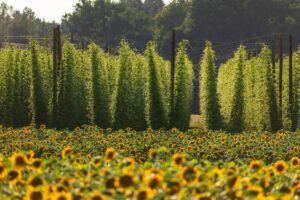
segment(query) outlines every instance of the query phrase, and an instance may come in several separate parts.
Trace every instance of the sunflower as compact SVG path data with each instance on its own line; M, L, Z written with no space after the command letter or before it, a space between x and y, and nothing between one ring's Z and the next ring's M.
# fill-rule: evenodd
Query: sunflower
M181 186L179 182L175 181L171 182L167 182L165 190L166 190L167 194L172 196L178 194L180 192Z
M292 151L295 153L297 153L299 150L299 148L297 147L292 147Z
M142 188L144 189L139 189L135 194L134 199L137 200L147 200L152 198L153 194L154 193L150 190L152 189L146 188Z
M185 135L182 133L180 133L177 138L181 140L184 139Z
M32 169L37 172L42 172L42 168L41 170L42 166L42 161L39 159L38 158L34 159L31 163L31 169Z
M54 196L53 200L72 200L72 196L71 193L67 192L56 192L54 195Z
M0 180L1 180L6 176L7 170L6 166L0 161Z
M263 190L264 189L259 186L253 185L249 185L247 188L247 190L249 194L251 197L255 197L255 199L262 199L263 195L264 196Z
M258 171L262 168L262 161L258 160L252 160L249 165L249 167L251 170Z
M10 159L11 159L11 162L14 168L18 170L22 170L26 167L28 163L27 156L25 154L19 153L14 153Z
M117 154L115 150L116 149L110 148L108 148L105 153L106 159L109 163L110 162L115 159L115 158Z
M132 174L128 173L123 175L122 175L116 178L116 182L115 185L122 190L123 189L125 189L131 187L135 185L135 178Z
M17 181L21 179L21 172L18 170L12 169L14 170L10 170L7 175L9 183L13 185L14 185L18 182Z
M299 167L300 163L300 159L297 157L293 157L290 161L290 165L292 168L296 168Z
M27 155L27 158L29 161L34 158L35 153L31 150L27 153L26 157Z
M128 167L133 168L135 167L135 161L134 157L127 157L129 158L125 158L123 161L123 165Z
M191 183L197 180L197 170L193 167L187 167L183 169L182 172L181 177L182 175L182 179L188 183Z
M177 132L177 128L172 128L171 131L172 133L176 133Z
M33 188L29 188L27 192L24 200L44 200L48 199L46 197L46 194L47 196L46 191L39 189Z
M232 192L234 189L239 188L241 187L242 181L242 177L240 176L236 176L227 180L226 188L227 192Z
M111 178L107 180L106 181L105 183L106 189L115 189L116 187L116 178Z
M184 161L185 160L184 157L177 153L172 156L173 164L177 166L180 166Z
M92 200L106 200L107 199L102 193L94 191L95 192L91 192L88 196L90 197L87 199Z
M31 177L30 177L28 181L28 185L33 187L37 187L41 186L45 184L45 182L41 177L37 176L33 176Z
M150 159L155 159L157 156L157 152L153 149L152 148L148 150L148 155Z
M184 153L185 151L185 149L181 147L178 149L179 154L180 153Z
M73 148L69 147L67 147L63 149L61 153L61 156L63 159L68 158L66 157L73 153Z
M285 161L281 160L277 161L276 161L273 167L273 170L276 175L280 175L285 174L286 170L287 170L287 166Z

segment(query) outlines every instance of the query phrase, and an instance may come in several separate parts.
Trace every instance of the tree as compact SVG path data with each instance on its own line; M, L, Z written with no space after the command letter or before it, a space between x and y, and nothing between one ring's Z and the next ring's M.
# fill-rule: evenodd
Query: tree
M203 55L200 62L200 69L201 67L200 74L200 112L202 115L203 122L206 129L212 129L214 130L219 129L222 127L221 123L220 108L218 99L217 94L216 82L215 59L215 54L212 48L211 42L206 42L206 47L203 52Z
M163 8L165 4L164 4L163 0L145 0L144 2L144 6L145 12L149 15L153 17L154 16L158 13L159 13L162 8Z

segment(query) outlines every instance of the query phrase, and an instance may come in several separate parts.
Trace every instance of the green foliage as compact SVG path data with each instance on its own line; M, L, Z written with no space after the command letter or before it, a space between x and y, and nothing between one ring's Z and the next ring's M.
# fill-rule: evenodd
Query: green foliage
M193 96L193 66L190 60L187 55L187 51L186 46L188 42L184 41L179 44L179 47L177 51L175 73L174 97L174 110L172 122L174 123L173 126L183 131L188 129L189 127L190 115L192 110Z
M206 42L206 47L203 52L203 55L200 62L200 112L202 115L204 125L206 129L220 129L222 125L221 124L220 106L219 103L217 93L215 63L215 54L213 50L210 42Z

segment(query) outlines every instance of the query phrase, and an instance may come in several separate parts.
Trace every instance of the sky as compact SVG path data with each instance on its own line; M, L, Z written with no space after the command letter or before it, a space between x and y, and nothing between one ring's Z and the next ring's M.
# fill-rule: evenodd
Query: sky
M8 5L12 5L15 9L19 10L23 10L26 6L32 9L36 14L36 16L47 21L51 21L55 20L56 22L60 22L61 18L65 13L69 13L73 11L73 7L76 3L79 0L0 0L1 3L5 1ZM164 0L165 2L166 3L167 3L171 0Z

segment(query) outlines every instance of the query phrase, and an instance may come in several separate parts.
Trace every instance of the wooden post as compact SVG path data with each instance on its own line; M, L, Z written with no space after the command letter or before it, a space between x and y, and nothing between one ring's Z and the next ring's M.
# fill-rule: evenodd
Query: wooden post
M175 75L175 71L176 53L176 32L173 28L172 32L172 36L171 51L171 123L172 127L174 124L173 120L174 112L174 91Z
M272 63L273 77L274 83L276 79L276 62L275 58L276 56L275 43L275 39L273 39L272 42Z
M293 42L292 35L290 35L289 38L289 110L290 116L292 120L292 128L294 128L294 121L293 104Z
M59 27L55 27L53 30L53 101L52 99L53 107L53 114L52 122L54 127L58 126L57 125L57 82L58 68L59 58L58 53L59 49L58 47L59 41L58 37L59 35Z
M282 89L283 83L282 85L283 77L283 43L282 36L280 36L280 43L279 47L280 45L279 54L280 59L279 66L279 112L280 122L282 122Z

